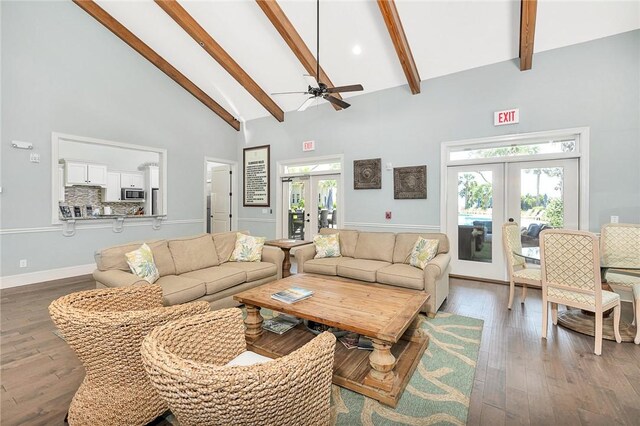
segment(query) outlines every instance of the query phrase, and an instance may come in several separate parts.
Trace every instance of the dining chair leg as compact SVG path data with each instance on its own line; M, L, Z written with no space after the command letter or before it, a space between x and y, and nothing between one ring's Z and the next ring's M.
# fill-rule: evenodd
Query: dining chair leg
M621 343L621 337L619 329L620 320L621 312L621 306L619 302L618 304L614 309L614 313L613 311L614 317L613 316L614 326L614 332L615 338L617 343Z
M551 309L552 323L555 325L557 325L558 317L558 304L556 303L551 303Z
M601 311L595 313L595 344L594 353L597 355L601 355L602 349L602 338L603 316L603 312Z
M524 305L527 294L527 284L523 283L522 284L521 302L522 305L523 303Z
M547 337L548 319L548 305L547 298L546 294L543 293L542 308L542 338L546 339Z
M510 288L508 305L508 309L511 310L514 296L515 288L515 284L513 280L511 280L510 283Z
M638 322L639 320L637 312L638 312L638 305L635 300L633 296L631 301L632 303L632 311L634 312L634 316L633 320L631 324L633 326L638 326L639 323Z

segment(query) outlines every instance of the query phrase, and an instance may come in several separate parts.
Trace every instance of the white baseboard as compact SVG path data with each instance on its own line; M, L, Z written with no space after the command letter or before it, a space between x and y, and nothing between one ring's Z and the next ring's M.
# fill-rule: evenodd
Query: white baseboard
M55 269L47 270L15 275L0 277L0 288L3 289L54 280L73 277L92 273L97 268L95 263L80 265Z

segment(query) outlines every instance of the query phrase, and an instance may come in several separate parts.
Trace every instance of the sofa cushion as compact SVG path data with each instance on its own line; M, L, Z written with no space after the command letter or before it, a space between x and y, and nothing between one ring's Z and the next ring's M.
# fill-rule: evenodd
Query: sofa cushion
M447 237L445 234L437 233L398 233L396 236L395 245L393 253L393 263L409 263L409 259L411 252L419 237L422 237L426 239L434 239L439 241L437 253L447 253L449 250L449 242Z
M228 262L221 265L221 267L244 271L246 274L246 281L249 282L272 276L277 275L277 268L275 264L267 262Z
M150 242L146 244L151 248L153 254L154 262L159 273L161 277L167 275L175 275L176 271L175 266L171 252L168 246L168 242L165 240L159 240L161 241Z
M248 231L240 231L236 232L231 232L215 233L211 235L215 244L219 262L222 263L229 261L231 255L235 248L236 241L237 237L237 233L248 235Z
M424 274L422 270L416 267L405 264L398 263L382 268L377 271L377 282L411 289L424 290Z
M246 281L246 273L240 269L224 268L220 266L212 267L193 271L180 275L183 277L197 279L205 282L206 286L206 294L213 294L242 283Z
M323 228L319 231L321 235L326 235L339 233L340 237L339 238L341 255L347 257L354 257L356 246L358 239L359 231L354 230L340 229Z
M395 242L395 233L377 232L360 232L358 238L354 256L355 259L366 259L377 260L387 262L392 262Z
M374 260L356 259L343 262L337 265L337 275L344 277L351 278L363 281L376 282L376 271L391 264L388 262ZM305 263L305 269L307 264Z
M199 298L206 294L206 288L205 284L202 280L173 275L168 275L158 279L155 284L160 285L163 291L163 298L166 305L174 305L189 302Z
M215 246L211 237L209 234L206 234L188 238L169 240L168 245L173 258L177 275L183 274L183 273L219 265L218 257Z
M313 273L327 275L337 275L337 266L342 263L354 259L350 257L335 257L331 258L326 258L310 259L304 263L304 273Z
M130 270L129 266L127 262L126 253L130 252L139 248L142 244L142 242L134 242L136 243L131 243L107 248L103 249L96 253L96 262L99 270L103 271L115 269L121 270L129 272Z
M160 276L154 261L152 252L147 244L142 244L142 246L135 250L127 253L126 254L127 261L133 274L141 278L145 279L148 283L153 284Z

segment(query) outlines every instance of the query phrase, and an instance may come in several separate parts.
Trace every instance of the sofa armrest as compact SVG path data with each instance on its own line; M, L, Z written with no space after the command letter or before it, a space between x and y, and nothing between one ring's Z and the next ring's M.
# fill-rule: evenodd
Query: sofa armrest
M277 279L282 279L282 266L284 258L284 253L280 248L271 246L264 246L262 253L262 261L272 263L276 265L277 273Z
M451 259L450 255L447 253L441 253L436 256L428 262L424 270L425 283L431 280L436 280L446 271Z
M304 264L305 262L314 258L316 254L315 244L310 244L297 248L295 255L296 260L297 264L297 273L304 273Z
M148 285L149 283L145 280L131 273L120 270L114 269L105 271L95 270L93 273L93 279L107 287L124 287L138 285Z

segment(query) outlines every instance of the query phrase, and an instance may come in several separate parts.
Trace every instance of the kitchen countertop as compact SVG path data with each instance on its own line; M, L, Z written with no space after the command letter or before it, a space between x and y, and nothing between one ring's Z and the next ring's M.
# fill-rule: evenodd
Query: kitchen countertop
M116 219L120 218L131 219L144 219L165 218L167 215L97 215L99 216L83 217L59 218L60 221L68 221L72 220L81 221L87 221L105 219Z

